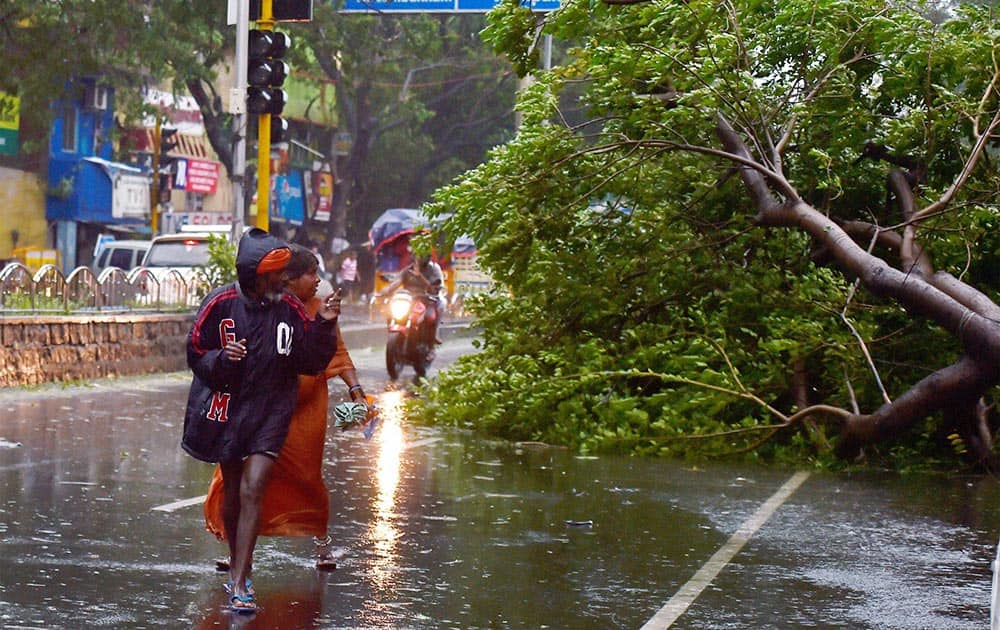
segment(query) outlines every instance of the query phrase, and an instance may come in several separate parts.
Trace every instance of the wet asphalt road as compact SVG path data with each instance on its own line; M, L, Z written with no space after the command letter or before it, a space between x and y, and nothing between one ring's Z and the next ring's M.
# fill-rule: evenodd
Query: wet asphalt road
M205 493L212 468L185 455L178 446L188 375L172 374L30 390L0 390L0 628L157 627L194 628L640 628L670 604L681 611L672 620L675 628L988 628L991 564L1000 527L1000 489L995 479L805 474L784 498L794 471L607 457L580 457L565 450L481 440L464 432L412 427L399 407L401 394L386 387L381 349L356 338L351 348L364 383L380 393L386 420L370 441L357 432L329 432L325 473L331 493L331 532L337 544L338 570L327 574L313 570L309 540L265 538L258 545L254 575L261 611L253 616L231 614L212 560L225 554L224 546L204 531L198 498ZM473 349L469 338L454 338L441 349L437 367ZM339 384L332 387L334 402L347 393Z

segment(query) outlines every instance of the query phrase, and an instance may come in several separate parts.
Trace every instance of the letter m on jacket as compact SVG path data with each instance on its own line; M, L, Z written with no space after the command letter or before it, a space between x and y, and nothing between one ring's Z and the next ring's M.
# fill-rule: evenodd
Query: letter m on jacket
M219 422L228 422L228 410L231 394L224 392L213 392L211 403L207 415L208 419Z

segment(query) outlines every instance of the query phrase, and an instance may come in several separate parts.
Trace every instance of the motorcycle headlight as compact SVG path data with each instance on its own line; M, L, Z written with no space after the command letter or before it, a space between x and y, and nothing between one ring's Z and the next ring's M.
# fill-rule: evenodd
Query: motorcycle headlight
M389 306L390 313L393 319L402 319L406 317L409 311L410 304L410 300L405 297L397 297L399 298L394 298L390 301Z

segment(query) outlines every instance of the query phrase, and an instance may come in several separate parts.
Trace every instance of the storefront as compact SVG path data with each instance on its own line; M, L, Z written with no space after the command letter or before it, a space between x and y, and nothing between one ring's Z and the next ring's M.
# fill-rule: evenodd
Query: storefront
M113 161L109 130L113 128L113 93L108 89L89 83L83 83L72 93L80 98L59 102L50 140L46 198L46 218L52 231L52 241L62 256L62 271L67 273L77 266L91 264L95 244L100 234L109 232L132 238L149 236L150 178L147 168Z

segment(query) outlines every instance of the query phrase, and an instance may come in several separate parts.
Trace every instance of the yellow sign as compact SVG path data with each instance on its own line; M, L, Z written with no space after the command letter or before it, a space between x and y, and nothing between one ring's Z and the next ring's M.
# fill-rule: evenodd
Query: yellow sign
M60 264L60 256L58 250L52 249L46 249L35 246L28 246L13 249L13 256L23 262L28 269L32 272L37 272L44 264L51 264L58 267Z
M0 155L17 155L18 149L20 97L0 91Z
M0 91L0 128L15 130L19 129L19 125L20 97Z

